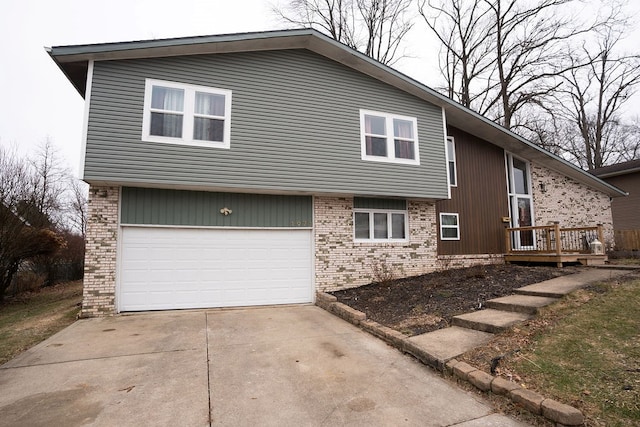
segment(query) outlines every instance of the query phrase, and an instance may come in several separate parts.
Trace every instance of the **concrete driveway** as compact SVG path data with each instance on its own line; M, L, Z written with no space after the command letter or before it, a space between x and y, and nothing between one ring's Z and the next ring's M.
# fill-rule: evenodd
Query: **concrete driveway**
M433 371L355 327L312 305L245 309L149 313L80 321L0 367L0 426L154 425L204 426L208 425L263 426L405 425L410 426L518 426L523 425L495 413L488 404L442 379Z

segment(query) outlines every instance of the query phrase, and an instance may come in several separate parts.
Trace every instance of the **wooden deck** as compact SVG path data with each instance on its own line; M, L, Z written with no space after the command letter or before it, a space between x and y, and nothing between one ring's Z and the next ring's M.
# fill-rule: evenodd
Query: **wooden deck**
M555 263L558 267L562 267L564 263L580 263L584 265L603 265L608 259L603 250L603 244L599 248L592 244L596 239L602 243L604 242L603 237L602 226L570 228L561 228L557 221L553 225L528 227L507 228L505 233L507 252L505 256L505 262Z

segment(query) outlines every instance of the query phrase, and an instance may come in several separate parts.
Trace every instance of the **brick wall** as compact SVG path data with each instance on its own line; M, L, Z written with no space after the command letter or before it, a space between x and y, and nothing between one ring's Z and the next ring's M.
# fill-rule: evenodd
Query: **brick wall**
M374 270L385 266L393 272L395 277L403 277L422 274L434 271L437 267L436 248L437 242L435 208L435 204L422 201L408 201L409 241L400 243L355 243L353 236L353 197L315 197L314 204L316 258L315 263L316 289L322 291L330 291L363 285L374 281Z
M118 231L119 187L99 187L91 186L89 191L88 220L86 239L86 248L83 299L81 317L95 317L115 314L116 270L116 252Z
M478 265L504 264L504 254L471 254L469 255L440 255L438 258L438 268L441 270L470 267Z
M609 248L613 243L613 229L610 197L570 178L562 175L532 162L531 167L535 221L536 225L546 225L551 224L555 221L559 221L561 227L575 227L603 225L605 239L604 246ZM540 184L544 184L546 192L541 191Z

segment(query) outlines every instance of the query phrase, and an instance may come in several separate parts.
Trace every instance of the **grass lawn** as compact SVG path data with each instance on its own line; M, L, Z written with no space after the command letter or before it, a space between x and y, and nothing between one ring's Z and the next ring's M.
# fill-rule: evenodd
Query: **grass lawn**
M531 381L535 387L544 390L584 409L593 424L611 426L640 426L640 279L607 286L604 294L581 292L572 297L578 305L581 300L588 300L562 320L547 334L543 334L536 338L531 349L525 356L518 359L515 368Z
M58 285L6 299L4 303L0 304L0 365L10 360L15 356L49 337L75 321L80 309L79 305L82 294L82 281L77 281Z
M582 410L586 417L588 426L640 426L640 274L636 273L616 281L595 285L573 293L560 302L546 308L533 320L496 337L489 346L471 352L465 356L467 361L482 369L489 366L492 358L499 354L510 355L500 361L499 374L541 394Z

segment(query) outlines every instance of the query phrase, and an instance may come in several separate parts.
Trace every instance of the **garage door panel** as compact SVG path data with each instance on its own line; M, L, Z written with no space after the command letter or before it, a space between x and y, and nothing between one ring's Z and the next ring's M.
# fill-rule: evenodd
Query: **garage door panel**
M311 267L312 263L311 230L263 230L193 229L138 227L122 227L122 251L119 280L118 305L121 311L155 310L183 308L198 308L311 302L313 297Z

